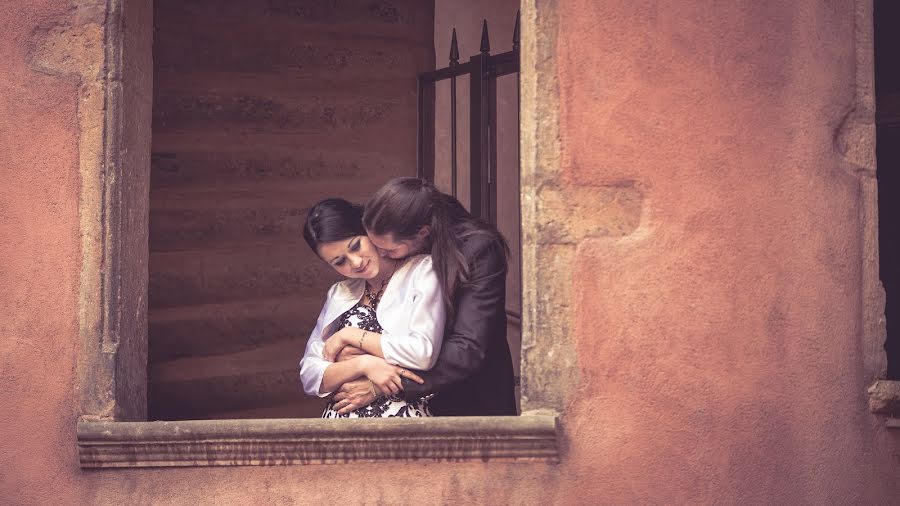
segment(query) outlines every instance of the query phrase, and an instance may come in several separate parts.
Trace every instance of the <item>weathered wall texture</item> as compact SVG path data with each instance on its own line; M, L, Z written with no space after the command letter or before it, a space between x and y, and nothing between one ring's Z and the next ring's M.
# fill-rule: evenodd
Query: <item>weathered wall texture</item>
M297 388L297 366L328 286L338 278L303 242L300 229L307 210L320 199L337 195L360 203L391 177L416 174L416 73L432 68L433 4L416 0L331 2L160 0L155 1L153 160L150 206L150 419L321 416L323 401L303 395Z
M0 495L11 504L161 504L459 503L562 504L697 503L897 504L898 442L865 407L865 385L884 365L872 352L878 329L868 315L880 312L871 280L871 158L868 23L867 3L759 0L750 2L525 1L523 55L529 75L523 77L523 173L526 255L525 404L557 406L563 413L563 453L560 465L433 463L81 472L75 457L75 359L78 346L79 226L79 120L79 72L50 73L32 65L33 50L46 42L45 23L98 29L65 2L25 1L3 15L0 48L0 162L7 184L0 189L2 275L0 339Z
M549 231L538 238L571 250L573 341L580 379L567 404L571 463L592 476L579 493L617 503L644 500L667 502L834 503L879 503L896 501L898 433L888 434L865 409L865 388L875 371L869 353L884 335L871 334L864 309L878 309L867 293L874 251L865 249L874 193L871 9L867 2L762 1L748 2L559 2L558 69L561 161L558 175L546 170L536 206L551 215L542 219ZM575 210L569 223L552 198Z

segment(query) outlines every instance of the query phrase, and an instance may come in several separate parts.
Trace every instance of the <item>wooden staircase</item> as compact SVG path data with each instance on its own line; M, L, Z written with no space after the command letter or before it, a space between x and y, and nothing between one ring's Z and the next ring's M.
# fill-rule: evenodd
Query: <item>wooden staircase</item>
M433 4L418 1L260 2L249 0L157 0L154 4L154 106L150 202L149 365L149 419L264 418L320 416L324 401L301 393L297 367L329 286L339 278L305 245L300 232L308 208L320 199L337 195L360 203L389 178L416 173L416 73L433 67Z

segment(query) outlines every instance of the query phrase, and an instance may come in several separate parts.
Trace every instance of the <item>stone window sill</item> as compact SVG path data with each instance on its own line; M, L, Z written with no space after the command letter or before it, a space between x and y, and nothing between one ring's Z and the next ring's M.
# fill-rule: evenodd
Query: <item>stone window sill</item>
M885 421L886 428L900 428L900 419L894 417L900 416L900 381L882 380L878 380L868 388L869 402L869 408L872 413L889 416Z
M468 461L558 462L557 417L548 415L526 415L517 417L440 417L428 419L350 419L346 420L300 419L215 420L157 422L80 421L76 429L81 468L112 468L315 464L353 462L396 461Z

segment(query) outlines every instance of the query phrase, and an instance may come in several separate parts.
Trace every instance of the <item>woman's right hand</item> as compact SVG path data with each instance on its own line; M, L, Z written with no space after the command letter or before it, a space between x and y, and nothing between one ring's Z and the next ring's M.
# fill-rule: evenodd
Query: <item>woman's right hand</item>
M425 381L417 375L401 367L389 364L384 359L373 356L362 357L366 362L364 366L364 374L375 386L382 393L396 395L402 391L402 385L401 378L406 378L421 384Z

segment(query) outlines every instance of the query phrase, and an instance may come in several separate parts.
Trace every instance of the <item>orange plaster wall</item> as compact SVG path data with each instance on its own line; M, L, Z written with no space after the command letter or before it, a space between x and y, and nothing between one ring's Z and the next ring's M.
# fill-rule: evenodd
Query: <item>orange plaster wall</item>
M864 405L868 371L863 370L862 287L862 251L861 173L836 150L836 131L855 101L854 2L592 2L560 2L559 67L563 180L572 186L635 186L644 197L640 225L625 238L584 240L578 247L575 275L577 351L581 360L581 395L571 411L572 463L596 462L581 492L616 503L646 500L669 502L830 503L884 503L896 493L898 435L886 433Z
M0 503L38 502L58 494L77 498L77 458L74 443L74 370L78 336L77 303L79 264L78 82L77 76L61 73L54 75L32 69L27 62L35 48L35 33L52 31L53 21L67 14L65 2L39 1L23 3L19 9L5 8L0 18L0 193L0 442Z
M571 186L633 185L644 194L641 225L623 239L586 239L579 244L573 280L577 303L575 329L581 382L565 415L561 465L435 463L81 472L76 464L74 373L78 328L76 315L79 265L77 78L36 72L26 64L36 26L72 17L66 2L23 2L0 18L0 171L0 385L0 502L12 504L164 504L457 503L534 504L795 502L888 504L897 501L897 435L887 434L865 409L861 343L859 181L832 145L834 129L853 98L852 2L773 1L705 3L560 1L558 53L564 181Z

